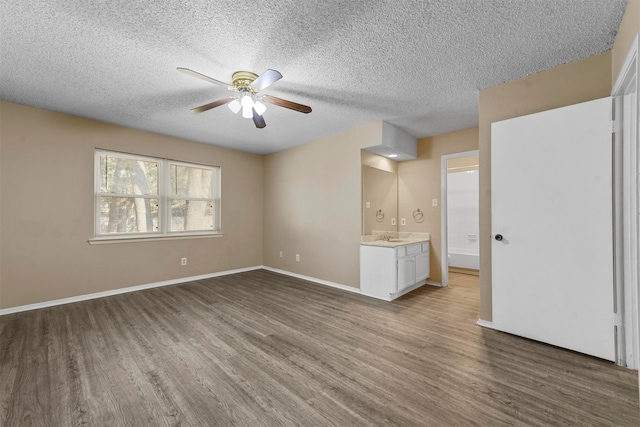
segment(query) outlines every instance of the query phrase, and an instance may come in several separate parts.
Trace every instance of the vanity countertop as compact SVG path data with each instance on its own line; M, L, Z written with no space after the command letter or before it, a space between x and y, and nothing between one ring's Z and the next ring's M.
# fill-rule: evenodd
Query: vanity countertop
M430 233L390 232L379 232L373 231L374 234L362 236L361 245L395 248L419 243L428 242L430 241ZM384 237L390 237L390 240L383 240Z

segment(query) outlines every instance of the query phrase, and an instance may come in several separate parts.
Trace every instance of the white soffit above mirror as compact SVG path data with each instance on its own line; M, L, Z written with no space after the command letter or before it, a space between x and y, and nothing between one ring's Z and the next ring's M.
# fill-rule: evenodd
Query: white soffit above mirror
M398 161L412 160L417 158L417 138L389 123L382 121L382 143L365 149L370 152Z

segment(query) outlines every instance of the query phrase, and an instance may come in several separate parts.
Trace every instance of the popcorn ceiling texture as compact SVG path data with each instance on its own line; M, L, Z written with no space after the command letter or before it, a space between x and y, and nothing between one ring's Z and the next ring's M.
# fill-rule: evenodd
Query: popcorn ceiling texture
M372 122L385 120L420 138L478 125L477 91L611 49L627 0L347 0L311 1L279 0L193 0L189 1L125 0L0 0L0 99L8 101L259 154L274 152ZM256 129L250 120L232 114L225 106L197 115L189 109L229 95L225 89L177 72L175 67L186 67L230 83L233 71L244 70L259 74L270 67L281 72L284 78L263 92L312 106L313 112L307 115L270 105L265 115L266 129Z

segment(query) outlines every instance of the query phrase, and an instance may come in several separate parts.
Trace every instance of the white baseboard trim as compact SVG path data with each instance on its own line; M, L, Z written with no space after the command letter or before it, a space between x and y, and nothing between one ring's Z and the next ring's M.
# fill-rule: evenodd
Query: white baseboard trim
M485 328L497 330L493 325L492 322L487 321L485 320L479 319L476 323L477 325L482 327Z
M360 289L320 279L266 266L256 266L213 273L203 275L186 277L182 278L147 284L88 294L20 306L12 307L4 309L0 309L0 316L21 312L61 305L95 299L148 289L172 285L211 278L262 269L290 276L347 291L360 294Z
M197 276L193 276L170 280L148 284L129 287L77 296L21 306L12 307L4 309L0 309L0 316L15 313L33 310L71 303L83 301L137 291L153 288L166 286L233 274L234 274L266 268L262 266L255 266L244 268L224 271Z
M295 273L266 266L262 266L263 269L273 272L305 280L324 285L351 292L360 294L361 293L360 289L344 285L337 283L316 278Z

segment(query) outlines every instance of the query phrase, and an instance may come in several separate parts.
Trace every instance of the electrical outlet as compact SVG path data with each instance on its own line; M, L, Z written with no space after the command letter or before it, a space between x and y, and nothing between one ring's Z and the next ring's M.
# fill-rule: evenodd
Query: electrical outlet
M435 198L433 199L432 200L432 207L437 207L438 205L438 200L439 199Z
M300 260L300 255L298 254L296 254L296 261L299 262Z
M283 253L281 250L279 253L279 257L282 258L283 257Z
M396 218L391 218L391 225L394 226L396 225Z
M366 203L366 209L370 209L371 205L371 204L368 200Z
M181 266L186 266L187 264L187 259L188 258L184 257L182 258L181 259Z
M406 226L406 218L401 218L401 226Z

